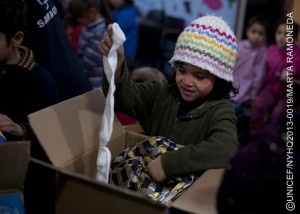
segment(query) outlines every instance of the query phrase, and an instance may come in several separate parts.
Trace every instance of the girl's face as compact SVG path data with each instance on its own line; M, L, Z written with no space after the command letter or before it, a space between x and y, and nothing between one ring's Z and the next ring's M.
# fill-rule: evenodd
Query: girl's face
M252 47L254 47L258 46L262 44L266 41L266 30L265 26L262 25L258 23L254 23L247 29L246 34L248 39L251 44Z
M277 28L275 34L275 39L276 43L279 48L284 48L286 45L286 24L282 23L284 24L280 24Z
M215 78L215 76L208 72L198 67L188 64L183 63L176 66L176 83L179 90L184 101L190 102L198 100L208 95L212 90L214 86Z

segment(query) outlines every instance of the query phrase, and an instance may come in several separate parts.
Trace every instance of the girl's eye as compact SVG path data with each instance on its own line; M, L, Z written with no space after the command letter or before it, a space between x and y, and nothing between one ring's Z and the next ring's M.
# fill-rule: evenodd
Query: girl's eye
M197 80L201 80L205 79L205 76L201 75L197 75L195 76Z
M183 68L179 67L177 67L177 70L181 73L185 73L185 70Z

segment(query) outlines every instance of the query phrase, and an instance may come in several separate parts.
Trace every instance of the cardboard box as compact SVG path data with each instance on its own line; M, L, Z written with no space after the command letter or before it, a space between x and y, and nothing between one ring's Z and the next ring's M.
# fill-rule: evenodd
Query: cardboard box
M20 141L18 142L9 142L0 144L0 192L0 213L13 213L24 214L23 190L26 173L28 166L30 155L30 141Z
M56 208L57 214L64 213L139 213L147 214L168 213L168 207L153 201L138 193L110 184L105 184L95 180L96 170L96 161L98 153L99 137L100 126L105 103L105 98L101 90L98 89L49 107L29 115L29 120L38 138L54 166L52 168L57 171L58 175L57 196ZM217 213L215 206L217 189L224 169L216 169L214 170L209 170L205 173L171 205L172 207L194 213ZM127 147L147 138L147 136L140 134L124 130L119 121L115 118L114 123L114 128L111 140L108 145L113 157L115 156ZM42 163L47 167L52 166Z

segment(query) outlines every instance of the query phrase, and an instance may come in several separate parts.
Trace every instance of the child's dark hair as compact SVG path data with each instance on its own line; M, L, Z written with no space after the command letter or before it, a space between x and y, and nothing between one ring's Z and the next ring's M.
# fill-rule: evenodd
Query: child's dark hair
M214 87L209 96L210 99L213 100L217 100L225 98L226 99L228 99L232 96L230 95L232 92L233 96L234 96L238 94L239 92L239 90L233 86L232 82L227 81L218 77L215 77Z
M265 27L266 32L268 32L269 26L270 26L269 22L267 18L261 15L254 15L256 16L252 16L248 21L247 24L247 28L251 27L252 25L257 24L261 25Z
M276 21L274 27L274 32L276 32L278 27L279 27L279 25L283 24L287 25L287 17L282 17L284 18L281 18L277 20ZM299 30L299 27L297 23L293 22L293 30L292 28L293 32L293 39L297 39Z
M28 12L26 3L22 0L1 0L0 3L0 32L4 34L5 34L7 40L10 41L10 40L18 31L22 31L25 34L27 31L27 14Z
M111 23L110 10L108 4L105 0L71 0L68 5L68 9L71 14L76 18L84 16L88 14L89 9L93 7L100 12L100 14L104 17L107 24Z

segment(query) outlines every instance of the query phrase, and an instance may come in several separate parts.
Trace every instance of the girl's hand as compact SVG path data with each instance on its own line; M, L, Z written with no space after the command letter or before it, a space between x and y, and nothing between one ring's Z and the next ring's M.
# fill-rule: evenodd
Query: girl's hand
M159 183L163 182L166 178L166 176L162 165L161 156L158 156L157 158L153 160L147 165L146 170L152 179L154 181L158 183Z
M103 38L100 42L99 46L99 50L102 55L107 57L111 48L113 43L112 38L112 24L109 24L106 31L103 36ZM121 72L121 69L125 58L124 55L124 48L122 44L118 49L117 52L118 57L118 61L115 75L115 79L116 79L120 76Z

